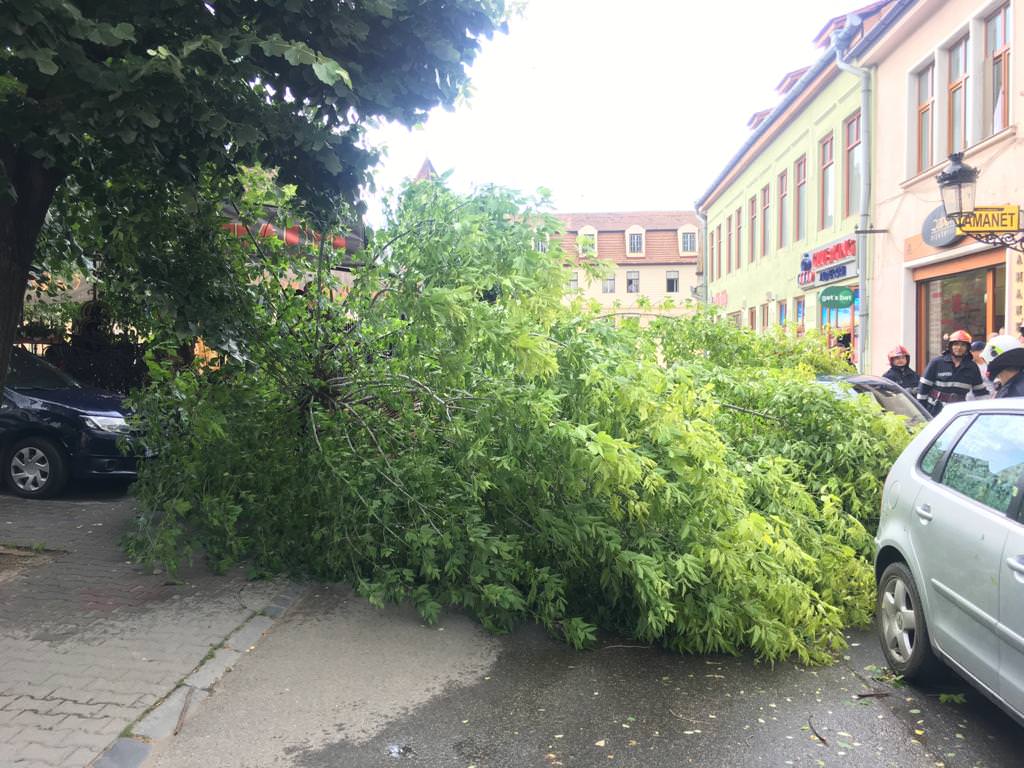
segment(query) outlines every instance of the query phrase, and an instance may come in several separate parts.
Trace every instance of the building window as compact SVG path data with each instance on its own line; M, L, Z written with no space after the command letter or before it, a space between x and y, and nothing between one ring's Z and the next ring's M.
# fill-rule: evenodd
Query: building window
M798 297L794 299L794 318L798 335L802 335L805 329L804 327L805 313L805 301L804 297Z
M795 187L794 212L794 237L797 242L803 240L806 234L806 156L799 157L794 165Z
M708 270L710 274L709 279L713 280L721 275L717 275L714 269L714 252L715 244L713 232L709 232L708 237L709 242L708 247L707 259L708 263Z
M917 116L916 120L917 132L917 159L916 170L919 174L933 165L932 137L933 133L933 109L934 93L933 89L934 75L934 65L930 64L915 75L915 82L917 105Z
M755 195L749 199L749 231L748 236L749 240L748 255L748 261L753 262L755 258L757 235L757 200Z
M727 315L728 319L738 328L742 327L742 312L734 312Z
M534 250L540 253L548 253L548 242L547 237L542 237L538 238L534 241Z
M735 224L735 237L736 259L736 268L739 269L742 264L742 205L736 209L734 216Z
M947 132L948 130L947 154L964 150L967 145L967 121L968 37L965 35L948 50L948 78L947 93L948 113Z
M756 328L756 307L751 307L748 311L748 327L753 330L757 329Z
M633 233L629 235L629 255L639 255L643 253L643 234Z
M761 305L761 329L766 330L769 326L769 303L765 303Z
M567 286L567 290L572 291L578 290L579 286L579 271L572 271Z
M787 315L788 305L786 300L779 300L777 307L778 326L785 326L788 320Z
M681 251L688 253L696 252L697 248L696 241L696 232L681 232Z
M733 264L733 241L732 218L731 216L727 217L725 226L726 230L726 271L731 273Z
M598 254L597 247L597 232L595 228L588 226L584 226L578 231L577 242L578 251L580 256L588 256L596 258Z
M845 121L844 128L845 175L844 202L844 215L848 216L860 214L860 192L863 173L861 134L861 116L859 111Z
M778 232L777 236L779 249L787 246L787 240L789 232L788 207L788 172L784 170L779 174L777 182L778 212Z
M832 227L834 223L834 191L835 187L834 172L833 135L830 133L821 140L819 147L819 162L821 186L819 198L819 229L824 229Z
M716 243L716 271L720 278L723 273L722 270L722 239L721 224L719 224L716 229L716 233L715 237Z
M602 282L602 293L607 294L614 294L616 290L615 281L615 277L616 276L612 275L604 278Z
M671 271L666 271L666 293L679 293L679 274L678 270L673 270Z
M639 271L626 271L626 293L639 293Z
M1009 126L1009 84L1010 70L1009 66L1011 33L1011 16L1009 2L986 19L986 45L985 68L988 79L986 125L989 135Z
M761 255L765 256L769 253L770 235L770 185L765 185L761 191L761 225L762 229L761 236Z

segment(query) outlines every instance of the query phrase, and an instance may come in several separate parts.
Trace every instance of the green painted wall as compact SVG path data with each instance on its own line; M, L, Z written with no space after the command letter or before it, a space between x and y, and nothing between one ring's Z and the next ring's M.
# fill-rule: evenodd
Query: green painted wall
M764 147L749 166L706 210L709 240L722 227L722 277L715 270L708 286L709 300L717 301L728 314L739 313L743 325L749 325L748 308L756 308L756 328L761 329L761 306L768 302L770 327L778 323L778 301L787 301L788 320L793 322L794 300L802 296L805 301L805 326L809 328L821 326L817 297L821 287L805 291L797 282L802 257L828 244L853 238L859 218L856 210L849 216L844 216L845 154L844 126L860 108L860 82L855 76L840 72L771 143ZM831 131L833 136L834 162L833 182L834 224L824 229L819 228L819 201L821 193L820 142ZM806 156L806 203L807 219L804 239L794 243L795 162L802 155ZM726 220L738 210L742 210L741 265L726 273ZM779 174L785 169L788 181L787 216L789 233L786 246L779 249L777 238ZM761 255L761 192L766 184L770 190L770 246L766 256ZM755 195L758 201L757 246L754 262L749 259L749 201ZM855 266L851 278L832 284L856 286ZM868 160L861 155L863 173L868 173ZM716 259L717 246L709 258Z

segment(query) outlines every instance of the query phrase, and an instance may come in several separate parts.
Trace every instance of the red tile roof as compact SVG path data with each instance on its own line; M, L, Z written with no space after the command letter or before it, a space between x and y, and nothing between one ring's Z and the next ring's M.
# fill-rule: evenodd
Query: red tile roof
M589 226L598 230L597 253L600 258L620 265L637 264L698 264L698 254L680 254L678 232L680 227L691 226L699 231L700 221L694 211L648 211L643 212L603 213L570 213L554 214L565 224L566 230L562 237L562 248L566 254L575 254L577 245L576 241L578 232L582 227ZM629 256L626 252L626 230L632 226L641 226L645 232L645 253L641 256Z
M628 227L636 225L648 230L655 229L676 230L683 226L690 225L699 227L699 220L695 211L641 211L637 212L571 213L555 213L555 217L565 222L567 230L575 231L584 226L591 226L600 231L611 231L624 232Z

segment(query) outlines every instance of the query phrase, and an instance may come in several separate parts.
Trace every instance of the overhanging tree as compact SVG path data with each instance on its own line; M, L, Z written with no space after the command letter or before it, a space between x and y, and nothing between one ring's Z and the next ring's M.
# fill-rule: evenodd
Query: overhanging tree
M434 105L452 105L467 82L465 66L474 58L481 40L504 23L504 0L387 0L353 4L330 0L30 0L10 0L0 5L0 210L0 383L5 378L10 348L41 229L57 192L73 176L76 196L101 196L110 181L133 176L182 188L200 188L204 178L233 175L241 164L261 163L279 170L281 183L294 183L311 212L322 214L343 200L353 201L377 155L361 143L365 121L376 116L414 124Z

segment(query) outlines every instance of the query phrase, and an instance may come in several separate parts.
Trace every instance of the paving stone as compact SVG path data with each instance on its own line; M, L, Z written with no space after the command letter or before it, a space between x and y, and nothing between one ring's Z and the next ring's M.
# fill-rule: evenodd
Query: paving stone
M244 653L259 640L263 633L267 631L274 623L268 616L254 616L228 638L225 642L225 647Z
M91 762L99 754L99 750L94 750L87 748L79 748L64 758L60 768L80 768L83 766L88 766Z
M117 740L110 750L105 753L93 764L92 768L137 768L143 764L151 749L150 745L133 739L122 738Z
M158 740L171 736L177 725L183 708L187 700L188 708L185 717L186 722L196 712L200 704L210 695L208 691L184 685L177 688L167 699L162 702L132 728L132 734L141 737L151 740Z
M214 654L213 658L207 661L184 680L185 684L196 688L207 689L213 686L237 661L240 655L237 651L225 648L220 648Z

